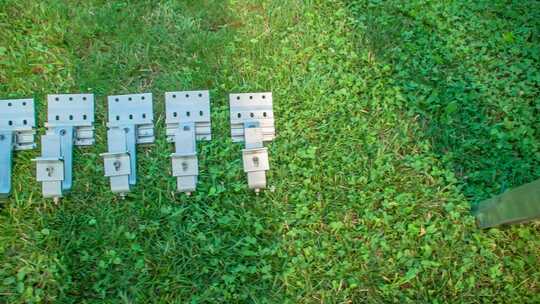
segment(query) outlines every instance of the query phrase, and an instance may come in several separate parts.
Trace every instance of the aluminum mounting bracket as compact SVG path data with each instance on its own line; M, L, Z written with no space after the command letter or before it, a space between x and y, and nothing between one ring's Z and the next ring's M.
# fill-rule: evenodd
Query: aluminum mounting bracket
M12 186L11 184L12 164L13 151L23 150L27 150L35 148L35 130L36 124L34 99L14 99L12 100L0 100L0 198L6 198L10 195Z
M231 132L233 142L242 142L245 140L244 131L246 122L251 122L258 121L263 132L263 142L272 141L275 137L275 133L273 109L272 93L269 92L265 93L230 94L230 110Z
M108 142L108 153L101 154L104 159L105 176L110 178L111 189L113 193L117 193L124 197L136 183L137 179L137 163L136 144L149 144L155 142L153 119L153 106L151 93L137 94L111 96L108 97L108 130L107 134Z
M37 180L42 183L43 198L52 198L56 201L72 189L73 181L73 146L88 146L94 144L95 140L94 135L94 94L56 94L54 95L48 95L48 113L47 117L48 122L45 125L47 128L46 134L41 138L42 150L42 156L35 159L36 165Z
M270 168L269 163L268 150L264 146L264 142L273 140L275 137L275 131L272 98L272 93L268 92L266 93L257 93L235 94L230 94L230 106L231 134L234 142L245 142L245 149L242 150L244 171L247 173L248 185L250 189L254 189L257 195L261 189L266 188L266 172Z
M211 140L210 91L185 91L183 92L168 92L165 94L166 110L167 140L175 144L175 153L171 154L173 176L177 178L177 191L186 193L188 195L195 191L198 178L198 164L196 140Z

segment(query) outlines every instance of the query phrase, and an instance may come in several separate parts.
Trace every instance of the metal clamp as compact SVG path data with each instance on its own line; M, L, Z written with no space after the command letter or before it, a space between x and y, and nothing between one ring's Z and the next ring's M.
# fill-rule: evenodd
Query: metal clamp
M27 150L35 148L35 136L36 132L34 128L36 127L34 99L18 99L16 100L0 100L0 198L5 198L9 196L11 192L12 155L14 150Z
M136 185L137 175L137 165L136 144L152 144L155 139L154 134L152 94L147 93L145 94L137 94L113 96L108 96L108 114L109 120L107 126L109 129L107 134L108 140L108 153L101 154L104 159L105 176L110 178L111 189L113 193L118 193L123 196L130 191L132 186Z
M171 154L173 176L177 178L177 188L178 192L183 192L189 195L196 190L198 175L198 163L196 147L196 140L211 140L211 126L210 103L209 91L186 91L184 92L167 92L165 95L166 107L167 141L175 143L175 153Z
M73 146L88 146L94 144L94 98L93 94L64 94L60 95L48 95L48 122L46 123L47 131L45 135L41 137L42 149L42 156L34 160L37 164L36 168L37 176L37 180L42 183L43 196L46 198L53 198L56 200L63 197L64 193L71 190L73 182L72 170L73 166Z
M234 142L245 142L245 149L243 149L243 162L244 170L247 174L249 188L255 190L258 194L260 190L266 188L266 173L269 169L268 149L263 146L265 141L272 141L275 137L275 131L272 98L272 93L266 93L230 94L230 101L231 136Z

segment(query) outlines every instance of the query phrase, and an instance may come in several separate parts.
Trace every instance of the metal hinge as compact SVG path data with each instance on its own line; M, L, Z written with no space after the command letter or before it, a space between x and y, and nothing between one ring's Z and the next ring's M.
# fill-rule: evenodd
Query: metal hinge
M37 180L42 183L43 195L46 198L53 198L57 200L72 189L73 145L82 146L88 146L94 143L94 94L62 94L60 95L48 95L48 122L46 123L47 131L45 135L41 137L42 149L42 156L34 160L37 164L36 168L37 174Z
M35 148L35 128L36 126L34 100L32 99L18 99L14 100L0 100L0 198L5 198L9 196L11 192L12 155L14 150L27 150Z
M254 189L257 193L262 189L266 188L266 173L269 169L268 149L263 146L265 141L272 141L275 137L275 132L272 97L272 93L269 92L265 93L257 93L235 94L230 94L230 106L231 134L234 142L245 142L245 149L243 149L243 162L244 170L247 174L249 188Z
M152 93L136 94L113 96L108 96L108 131L107 135L108 145L108 153L101 154L104 158L105 176L110 178L111 190L115 193L125 196L136 183L137 177L136 144L152 144L155 139L154 134Z
M171 154L172 164L172 173L177 179L177 188L178 192L183 192L189 195L196 190L198 175L198 163L196 145L196 140L211 140L211 126L210 103L209 91L187 91L183 92L169 92L165 93L166 108L167 140L175 143L175 153Z

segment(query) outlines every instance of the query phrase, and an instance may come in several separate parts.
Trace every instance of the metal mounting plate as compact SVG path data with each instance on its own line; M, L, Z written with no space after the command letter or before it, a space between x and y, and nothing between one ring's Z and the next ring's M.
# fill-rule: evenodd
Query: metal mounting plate
M272 141L275 137L275 130L273 110L272 92L267 92L265 93L256 93L234 94L230 94L230 109L231 131L233 142L240 142L244 141L244 124L247 122L258 122L263 131L263 137L264 141Z
M211 124L210 101L210 92L206 90L207 91L192 91L168 92L165 94L166 110L167 138L169 142L174 142L176 131L181 123L195 123L195 134L197 140L211 140Z
M11 100L0 100L0 130L11 131L15 134L14 139L14 146L15 150L27 150L35 148L35 136L36 132L34 129L36 126L34 100L32 99L15 99Z
M94 136L94 94L53 94L48 96L48 121L45 126L50 129L61 127L71 126L75 128L74 137L75 145L84 146L92 145L95 141Z
M143 94L135 94L111 96L108 97L108 108L109 118L108 127L120 127L128 125L133 125L137 126L137 143L142 144L149 143L153 143L155 139L154 134L152 93L145 93Z

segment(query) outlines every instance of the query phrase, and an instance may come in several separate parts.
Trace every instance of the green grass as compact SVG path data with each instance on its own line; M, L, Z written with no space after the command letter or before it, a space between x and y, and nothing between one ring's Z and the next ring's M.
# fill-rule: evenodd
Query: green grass
M34 96L38 102L40 127L45 122L45 95L52 92L93 92L97 96L97 146L76 151L74 191L57 206L42 198L31 161L40 150L15 154L14 193L0 212L0 302L109 303L225 303L492 302L540 302L540 243L538 223L479 231L469 213L471 204L512 187L540 178L540 6L536 1L274 1L266 0L194 1L60 1L0 0L0 97ZM124 202L110 193L99 154L106 150L106 95L138 92L154 92L157 144L139 150L139 184ZM169 173L171 146L164 141L164 91L211 88L214 141L199 144L201 176L197 193L192 198L174 194L175 182ZM248 190L241 164L241 145L232 143L229 134L227 93L273 90L278 139L269 144L272 170L268 174L270 189L257 197Z

